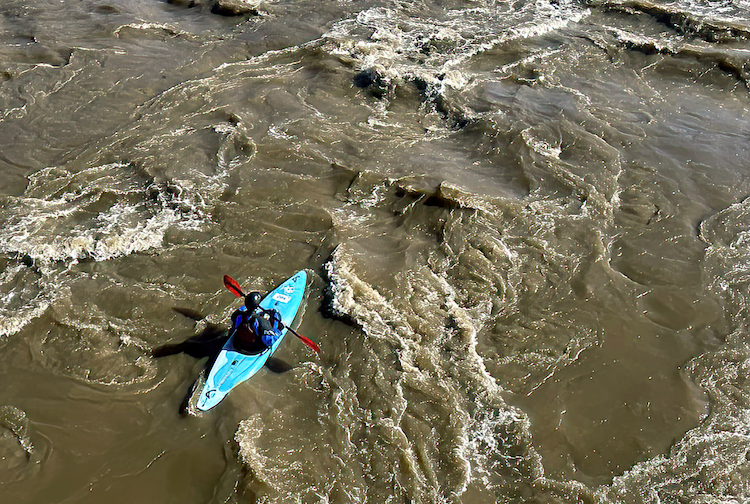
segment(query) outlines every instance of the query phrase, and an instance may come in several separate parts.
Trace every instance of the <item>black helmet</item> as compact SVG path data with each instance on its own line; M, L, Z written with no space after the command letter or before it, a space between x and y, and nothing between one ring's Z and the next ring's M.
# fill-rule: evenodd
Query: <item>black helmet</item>
M245 296L245 304L248 310L255 310L260 304L262 297L259 292L251 292Z

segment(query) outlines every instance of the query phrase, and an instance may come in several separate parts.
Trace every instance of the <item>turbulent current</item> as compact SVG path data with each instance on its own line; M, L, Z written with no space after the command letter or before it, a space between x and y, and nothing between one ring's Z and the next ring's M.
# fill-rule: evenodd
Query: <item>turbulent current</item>
M0 15L0 503L368 503L628 503L741 503L750 501L750 116L750 3L746 0L172 0L2 0ZM302 268L314 273L300 332L321 344L320 358L289 335L277 353L285 369L263 370L210 411L199 415L185 407L210 358L200 344L224 333L229 316L240 304L221 284L228 273L249 290L267 291Z

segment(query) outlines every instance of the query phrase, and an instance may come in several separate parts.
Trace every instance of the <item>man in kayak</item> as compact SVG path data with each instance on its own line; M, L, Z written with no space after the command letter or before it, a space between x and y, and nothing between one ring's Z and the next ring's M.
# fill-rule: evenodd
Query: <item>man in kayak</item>
M232 314L232 326L234 333L234 338L233 342L236 349L251 354L260 353L271 347L282 335L281 314L276 310L261 309L260 313L256 311L260 304L262 297L259 292L252 292L245 296L245 305Z

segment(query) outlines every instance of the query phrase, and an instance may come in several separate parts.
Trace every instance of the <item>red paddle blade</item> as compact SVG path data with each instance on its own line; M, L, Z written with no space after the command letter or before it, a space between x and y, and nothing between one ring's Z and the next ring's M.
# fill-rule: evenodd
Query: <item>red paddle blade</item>
M321 351L321 350L318 345L311 340L305 337L295 333L296 336L306 345L314 351L316 352L316 354L320 355Z
M299 334L295 331L289 328L292 333L300 339L303 343L314 351L320 356L321 351L320 347L314 342L308 338Z
M225 287L237 297L244 297L244 294L239 284L233 278L228 275L224 275L223 279Z

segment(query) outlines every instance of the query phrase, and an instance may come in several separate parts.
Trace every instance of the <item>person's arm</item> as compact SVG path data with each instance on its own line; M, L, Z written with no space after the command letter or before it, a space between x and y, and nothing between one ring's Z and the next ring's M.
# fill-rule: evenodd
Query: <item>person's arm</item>
M243 323L243 314L246 312L246 308L243 306L233 312L231 316L232 326L233 329L238 329L239 325Z
M280 320L281 318L280 314L275 310L269 310L265 312L270 315L270 321L265 319L266 324L261 339L266 346L271 347L282 335L281 331L283 327Z

